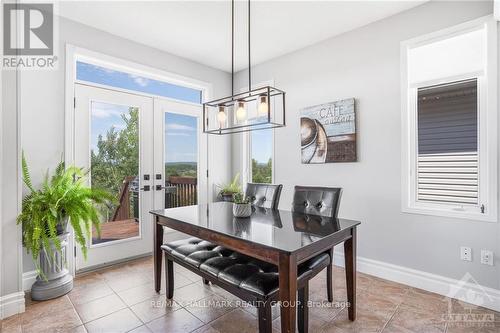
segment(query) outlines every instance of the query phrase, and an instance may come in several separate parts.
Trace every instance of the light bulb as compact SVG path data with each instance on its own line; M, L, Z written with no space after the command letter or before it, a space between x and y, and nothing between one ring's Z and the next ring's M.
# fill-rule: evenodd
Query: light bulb
M268 113L268 109L267 96L265 95L261 95L260 97L260 101L259 105L258 110L259 115L267 115Z
M236 113L236 117L238 121L242 121L246 119L246 113L245 104L243 101L239 101L238 103L238 107Z
M226 115L224 106L220 105L222 106L219 106L219 111L217 115L217 119L221 127L223 127L225 123L227 117Z

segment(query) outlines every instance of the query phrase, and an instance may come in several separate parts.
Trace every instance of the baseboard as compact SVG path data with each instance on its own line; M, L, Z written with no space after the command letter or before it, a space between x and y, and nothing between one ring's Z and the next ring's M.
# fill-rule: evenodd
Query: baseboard
M500 290L482 286L468 273L460 280L454 279L409 268L357 256L357 271L378 277L435 293L452 298L458 299L472 304L485 307L496 311L500 311ZM344 253L334 252L334 265L344 267Z
M24 292L18 292L3 296L0 297L0 320L25 311L25 303Z
M38 275L39 274L35 271L31 271L23 273L22 279L23 283L23 289L24 291L28 291L31 290L32 285L34 284Z

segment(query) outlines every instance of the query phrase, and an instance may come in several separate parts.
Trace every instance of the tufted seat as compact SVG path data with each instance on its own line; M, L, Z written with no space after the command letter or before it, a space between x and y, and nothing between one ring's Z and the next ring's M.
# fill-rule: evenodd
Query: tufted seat
M249 183L248 182L245 195L249 198L252 205L256 207L261 207L266 208L277 209L278 207L280 197L282 188L282 184L276 185L271 184Z
M292 207L292 211L307 214L332 217L337 217L342 189L340 188L314 187L300 186L295 186L295 190Z
M182 260L186 263L220 280L251 293L266 298L271 296L278 291L279 285L279 281L278 266L252 258L231 250L210 243L196 238L190 238L168 243L163 245L162 249L174 257ZM298 280L309 278L314 271L323 269L328 266L331 261L329 255L325 253L300 264L298 268Z

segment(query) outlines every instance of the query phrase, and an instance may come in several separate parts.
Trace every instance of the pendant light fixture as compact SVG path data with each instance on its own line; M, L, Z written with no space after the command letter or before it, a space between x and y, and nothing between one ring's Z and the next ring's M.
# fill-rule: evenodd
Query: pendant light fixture
M231 91L231 96L218 99L203 103L203 133L222 135L264 129L281 127L285 126L285 92L276 88L269 86L264 86L252 89L251 70L251 11L250 0L248 0L248 87L247 91L235 94L234 89L234 0L231 0Z

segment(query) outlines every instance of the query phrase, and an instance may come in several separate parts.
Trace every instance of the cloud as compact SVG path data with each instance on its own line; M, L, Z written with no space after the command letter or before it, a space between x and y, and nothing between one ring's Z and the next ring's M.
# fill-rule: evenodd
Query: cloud
M169 136L182 136L186 137L190 135L189 134L180 132L167 132L166 135Z
M125 129L125 125L123 124L112 124L111 126L115 128L120 130Z
M111 110L98 108L93 108L92 111L92 118L101 118L118 117L122 115L123 113L119 111L115 110Z
M170 130L189 131L193 131L196 129L193 127L176 123L170 123L165 126L165 130Z
M92 113L91 111L92 118L100 118L119 117L123 114L127 114L128 112L128 107L126 106L117 105L105 103L97 102L92 102Z
M145 77L141 77L131 74L129 74L129 77L137 84L142 87L145 87L150 84L148 83L150 82L149 79L143 78Z

